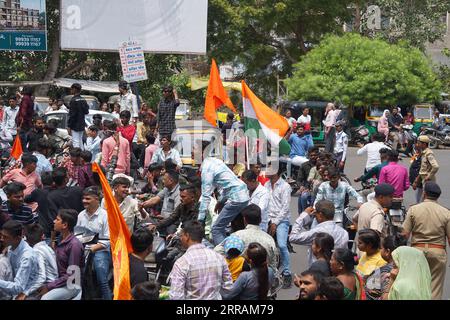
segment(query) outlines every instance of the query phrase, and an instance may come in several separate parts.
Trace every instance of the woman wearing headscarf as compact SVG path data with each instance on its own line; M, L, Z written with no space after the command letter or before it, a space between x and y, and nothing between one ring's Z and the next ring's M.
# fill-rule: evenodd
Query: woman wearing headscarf
M431 300L431 275L428 263L422 251L411 247L402 246L392 251L392 257L394 264L390 274L390 282L383 295L383 299L392 300Z
M389 134L389 130L388 117L390 113L387 109L383 111L383 114L378 121L377 129L379 133L381 133L385 135L386 141L388 140Z

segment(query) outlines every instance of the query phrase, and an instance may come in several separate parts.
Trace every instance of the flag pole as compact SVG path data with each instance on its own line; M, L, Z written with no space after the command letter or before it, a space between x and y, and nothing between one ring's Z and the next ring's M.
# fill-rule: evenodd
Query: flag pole
M250 168L249 148L248 143L249 145L249 139L247 134L246 133L246 112L245 103L243 95L241 95L242 99L243 112L244 122L244 126L245 144L246 160L246 169L249 170ZM243 80L241 84L242 86L242 93L244 89L242 84L243 82Z

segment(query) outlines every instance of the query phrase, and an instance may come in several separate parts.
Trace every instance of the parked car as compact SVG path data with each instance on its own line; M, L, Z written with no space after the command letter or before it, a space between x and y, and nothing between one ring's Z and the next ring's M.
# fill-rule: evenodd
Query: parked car
M100 106L100 103L97 97L88 95L81 95L81 97L85 99L89 106L89 109L92 110L99 110ZM68 108L73 95L68 95L63 98L65 106Z
M49 97L34 97L35 111L41 116L42 116L49 105Z
M47 122L50 120L56 120L58 125L57 125L59 129L67 131L68 123L68 111L60 110L54 111L48 113L43 116L45 121ZM86 126L89 126L93 124L93 117L96 113L102 115L103 120L109 120L113 121L120 118L117 115L110 113L97 110L89 110L89 114L85 117Z

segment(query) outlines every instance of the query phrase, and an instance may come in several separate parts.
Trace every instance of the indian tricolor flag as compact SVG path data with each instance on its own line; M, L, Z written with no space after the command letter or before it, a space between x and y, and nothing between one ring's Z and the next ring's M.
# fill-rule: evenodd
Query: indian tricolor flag
M279 146L279 155L289 154L291 148L288 142L284 138L284 137L289 129L289 125L286 119L266 105L252 92L244 81L242 81L242 90L243 104L245 123L245 131L253 129L258 135L261 131L267 140L267 141L272 147ZM260 135L259 138L263 138Z

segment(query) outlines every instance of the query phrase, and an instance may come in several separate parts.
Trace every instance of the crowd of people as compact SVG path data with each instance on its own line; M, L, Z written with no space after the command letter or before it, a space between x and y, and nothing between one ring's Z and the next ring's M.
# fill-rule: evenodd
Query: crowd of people
M129 257L131 296L138 301L159 299L162 287L167 286L169 300L216 300L220 299L263 300L274 298L280 288L299 287L297 300L367 300L441 299L446 271L446 242L450 243L450 211L437 203L442 191L435 180L439 168L426 136L419 136L410 171L398 163L398 151L385 145L385 131L372 136L373 141L360 149L358 155L367 154L365 173L355 181L372 181L371 190L361 195L342 177L348 150L348 137L344 131L345 121L339 119L339 110L330 103L325 111L326 147L322 150L313 143L307 107L286 137L292 147L288 163L300 168L288 181L283 178L284 166L264 172L261 163L251 164L243 170L210 155L211 141L195 141L192 152L202 158L196 175L185 175L179 152L170 139L175 127L175 112L179 103L175 89L166 85L156 113L146 108L138 109L135 96L129 91L127 83L120 82L119 121L94 118L94 124L86 128L85 118L89 110L78 83L72 86L73 97L68 106L68 134L52 122L33 115L32 91L26 87L19 101L12 99L3 116L2 130L20 138L23 150L21 158L4 170L0 185L3 189L0 221L0 299L67 300L85 298L113 299L111 244L107 210L98 174L92 171L92 162L98 163L104 172L131 236L130 240L133 250ZM158 254L156 240L161 238L169 247L164 266L167 277L153 278L149 261ZM390 210L402 203L403 193L411 187L417 191L417 204L408 209L406 217L391 216ZM308 246L308 270L295 270L291 264L292 244ZM82 243L76 232L82 229L97 235L93 243ZM298 216L292 224L291 199L298 195ZM229 117L224 130L225 138L230 137L225 130L236 130L240 127ZM357 201L357 211L352 217L348 215L349 200ZM291 185L293 179L300 189L294 191Z

